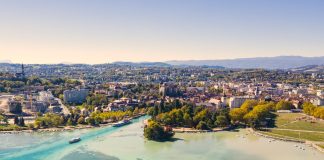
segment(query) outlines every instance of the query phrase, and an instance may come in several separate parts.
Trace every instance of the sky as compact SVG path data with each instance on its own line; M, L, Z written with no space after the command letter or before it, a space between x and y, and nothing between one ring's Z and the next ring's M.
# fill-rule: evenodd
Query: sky
M324 56L324 0L318 0L0 0L0 60L10 60L16 63L84 63L94 64L118 61L132 61L136 62L147 61L227 59L257 57L268 57L284 55L315 56Z

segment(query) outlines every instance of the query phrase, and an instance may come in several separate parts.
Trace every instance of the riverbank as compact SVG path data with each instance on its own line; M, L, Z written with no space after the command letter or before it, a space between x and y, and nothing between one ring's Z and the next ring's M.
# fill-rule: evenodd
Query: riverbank
M324 148L320 147L318 144L318 143L310 141L296 139L292 138L279 135L278 136L274 135L268 135L263 133L259 131L257 131L251 128L246 129L252 134L256 135L257 136L266 137L264 138L269 138L282 141L289 142L302 143L307 145L323 153L324 153Z
M96 126L88 125L84 125L70 126L66 126L50 128L31 129L16 130L8 131L0 131L0 134L10 134L27 133L34 133L51 132L58 132L69 131L85 129L97 128L109 126L110 126L117 122L110 122L108 123L100 124ZM134 116L126 118L129 120L135 119L147 115L145 114L141 114Z

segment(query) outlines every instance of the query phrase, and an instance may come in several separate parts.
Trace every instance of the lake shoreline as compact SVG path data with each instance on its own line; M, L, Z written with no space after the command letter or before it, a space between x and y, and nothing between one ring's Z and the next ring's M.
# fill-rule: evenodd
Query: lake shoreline
M117 122L111 122L107 123L99 124L98 126L86 125L69 126L59 127L45 128L35 129L37 130L30 129L20 130L4 131L0 131L0 134L11 134L28 133L36 133L53 132L58 132L71 131L84 129L99 128L110 126ZM127 119L131 120L136 119L140 117L147 115L145 114L138 114L140 115L133 116Z

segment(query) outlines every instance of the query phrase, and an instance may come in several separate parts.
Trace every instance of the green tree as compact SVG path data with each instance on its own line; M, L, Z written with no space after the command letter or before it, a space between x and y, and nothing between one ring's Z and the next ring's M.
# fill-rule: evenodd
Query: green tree
M84 116L83 118L82 116L78 119L77 123L78 121L78 124L84 124L85 122Z
M133 112L133 115L138 115L139 114L139 110L138 107L136 107Z
M239 122L243 122L243 118L246 113L243 109L239 108L235 108L235 109L230 110L229 116L233 123Z
M193 122L192 123L192 119L191 116L187 113L185 113L183 117L184 121L184 124L189 127L191 127Z
M217 122L215 122L217 126L222 127L228 126L229 125L229 121L226 116L220 115L221 116L217 116L216 121Z
M209 130L209 128L206 122L204 121L200 121L196 127L196 129L201 130Z
M311 117L314 113L316 106L309 102L304 102L302 106L303 110L304 113L308 115L311 115Z
M276 104L276 110L290 110L295 108L291 102L282 100L280 101Z
M259 103L255 100L246 100L241 106L240 108L245 112L245 114L252 110L254 106L255 106Z
M19 121L18 116L15 116L14 119L14 124L17 125L18 125Z
M163 127L158 123L154 121L150 121L146 127L144 129L144 135L148 140L161 141L167 140L171 138L174 134L173 132L169 131L165 131Z

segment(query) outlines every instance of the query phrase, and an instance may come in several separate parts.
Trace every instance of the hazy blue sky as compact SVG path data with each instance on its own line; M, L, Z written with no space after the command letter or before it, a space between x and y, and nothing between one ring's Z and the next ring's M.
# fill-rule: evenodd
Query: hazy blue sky
M9 59L14 62L35 63L55 63L66 62L99 63L118 61L155 61L201 59L221 59L266 56L291 55L312 56L324 56L324 0L192 0L0 0L0 60Z

